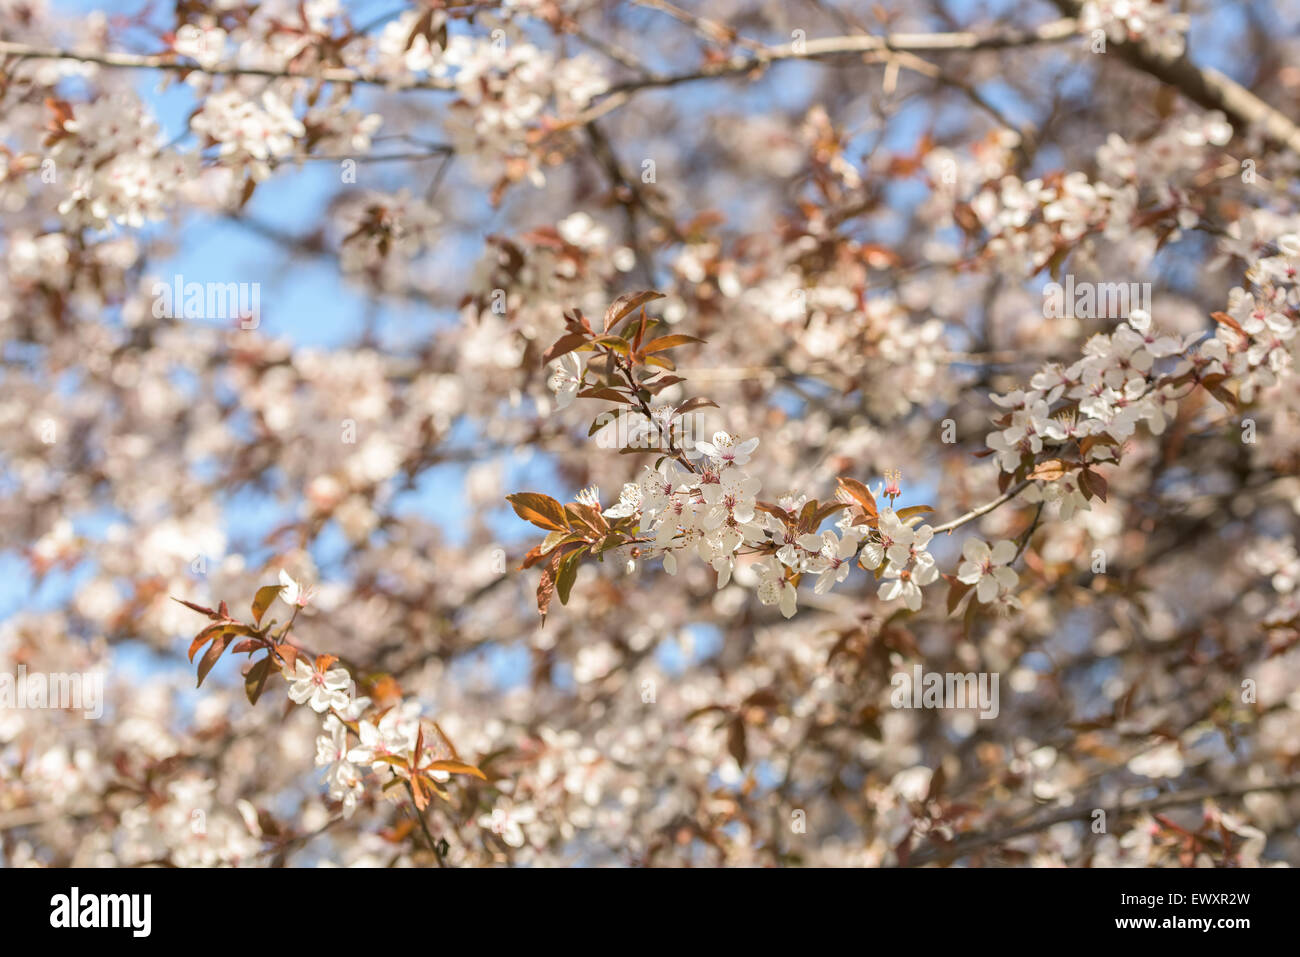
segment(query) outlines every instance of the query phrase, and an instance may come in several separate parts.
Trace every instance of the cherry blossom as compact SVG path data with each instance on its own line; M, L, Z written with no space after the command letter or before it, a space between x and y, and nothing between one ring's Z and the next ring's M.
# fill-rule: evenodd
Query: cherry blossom
M288 694L291 700L298 704L305 704L318 713L346 708L349 700L348 690L353 683L347 672L341 668L330 668L321 672L300 659L295 662L292 670L286 669L285 677L289 684Z
M980 539L969 539L963 544L962 553L964 560L957 570L957 580L975 587L977 599L985 603L993 601L1000 592L1014 590L1019 578L1014 570L1008 567L1018 554L1015 543L1008 540L1000 540L991 547Z

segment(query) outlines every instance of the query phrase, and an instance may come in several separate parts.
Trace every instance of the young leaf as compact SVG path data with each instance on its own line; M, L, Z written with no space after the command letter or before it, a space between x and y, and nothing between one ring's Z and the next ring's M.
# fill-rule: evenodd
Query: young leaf
M619 296L607 309L604 319L604 331L608 332L617 323L641 306L658 299L664 298L664 294L653 291L639 291Z
M197 687L201 687L203 681L224 652L234 636L223 629L200 661L197 671Z
M840 477L837 481L842 491L861 506L868 517L874 520L878 518L878 509L873 495L865 484L855 479Z
M454 774L461 774L473 776L485 781L489 780L487 776L476 766L461 761L442 760L432 762L427 769L433 771L443 771Z
M270 673L271 657L269 655L256 662L249 668L244 677L245 692L250 704L255 705L262 693Z
M222 620L225 617L212 609L204 607L189 601L173 597L173 600L197 612L206 616L210 619L216 621Z
M283 586L279 585L268 585L258 589L252 602L252 612L255 622L260 626L263 615L280 594Z
M547 565L543 568L536 595L539 613L544 621L555 589L555 574L560 554L558 551L553 553L551 558Z
M542 358L543 364L547 364L587 343L587 337L584 333L575 332L563 335L547 349Z
M926 505L914 505L899 510L896 514L898 519L904 521L911 517L936 511L932 506Z
M606 386L597 386L581 391L576 396L580 398L593 398L633 405L634 401L624 394Z
M1037 464L1027 477L1031 479L1040 479L1048 481L1056 481L1063 477L1069 470L1069 463L1060 458L1051 458Z
M189 649L188 656L190 662L192 663L195 655L202 646L216 637L226 626L220 623L213 625L207 626L194 638Z
M560 562L556 579L556 591L562 605L566 605L580 565L585 548L579 547L568 553Z
M973 586L959 581L955 578L950 578L950 586L947 598L947 610L950 615L954 612L964 596L970 591Z
M553 498L540 493L515 493L506 497L516 512L521 518L549 531L567 530L569 526L563 506Z
M702 343L706 341L698 337L681 334L672 334L653 339L646 343L640 350L641 354L648 355L690 343Z
M675 415L683 415L701 408L709 407L718 408L717 402L704 397L698 396L687 400L675 409Z

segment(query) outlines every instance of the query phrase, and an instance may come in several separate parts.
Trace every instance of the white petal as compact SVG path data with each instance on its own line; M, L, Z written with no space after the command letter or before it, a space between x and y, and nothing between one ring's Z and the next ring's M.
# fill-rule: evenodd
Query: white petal
M991 553L992 562L996 565L1005 565L1011 562L1016 555L1017 547L1014 542L1007 540L1000 540L993 547Z

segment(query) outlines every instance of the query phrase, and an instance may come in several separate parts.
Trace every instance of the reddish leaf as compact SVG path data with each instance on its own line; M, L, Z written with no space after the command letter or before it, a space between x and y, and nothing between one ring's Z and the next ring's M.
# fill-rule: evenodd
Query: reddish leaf
M506 497L516 512L521 518L549 531L560 531L569 529L569 524L563 506L553 498L540 493L515 493Z
M189 601L173 597L173 600L213 620L222 620L223 616L212 609L204 607Z
M476 766L461 761L441 760L432 763L428 766L428 770L437 771L443 771L454 774L472 775L487 782L487 776Z
M255 663L250 667L244 677L244 685L247 698L251 704L255 705L263 691L270 673L271 657L268 655Z
M654 395L657 395L663 390L671 385L686 381L683 377L672 375L664 375L651 381L643 383L645 389Z
M788 527L794 524L794 518L785 510L774 504L761 501L755 502L755 507L758 511L762 511L775 517Z
M1100 473L1090 470L1085 470L1080 476L1082 485L1082 479L1086 476L1092 494L1101 499L1102 503L1107 501L1108 486L1108 482Z
M1071 464L1060 458L1051 458L1038 463L1028 475L1028 479L1041 479L1047 481L1055 481L1067 475Z
M218 636L200 661L197 671L197 687L201 687L203 681L224 652L232 639L233 635L226 634L223 628L223 633Z
M555 590L555 574L558 560L561 556L556 551L549 562L543 569L537 592L537 602L539 613L544 621Z
M648 303L664 297L664 294L653 291L638 291L620 296L610 305L606 311L604 319L604 331L608 332L617 323L641 306Z
M628 396L609 387L599 386L583 390L576 395L580 398L593 398L633 405L636 404Z
M279 585L268 585L258 589L252 602L252 612L255 622L260 625L262 618L266 611L279 595L283 586Z
M194 656L203 645L215 638L218 633L226 627L222 624L215 624L207 627L200 632L193 640L189 649L188 657L192 664Z
M694 336L679 334L672 334L653 339L644 345L639 351L644 355L648 355L690 343L702 343L706 340Z
M818 507L812 518L810 525L811 529L815 531L826 518L838 511L850 507L847 503L839 502L830 502Z
M898 510L896 514L900 520L905 520L911 517L922 514L935 512L934 507L927 505L914 505Z
M701 408L709 407L718 408L717 402L704 397L698 396L687 400L675 409L675 415L683 415Z
M588 337L582 333L570 333L563 336L550 346L543 355L542 360L545 365L587 343Z
M959 581L953 577L950 581L950 586L947 598L947 612L951 615L956 609L961 601L973 586Z
M873 495L865 484L853 478L838 477L837 481L841 490L861 506L868 517L874 520L878 518L878 509Z
M1249 338L1246 332L1236 320L1226 313L1219 311L1211 313L1211 317L1217 322L1231 329L1244 339Z

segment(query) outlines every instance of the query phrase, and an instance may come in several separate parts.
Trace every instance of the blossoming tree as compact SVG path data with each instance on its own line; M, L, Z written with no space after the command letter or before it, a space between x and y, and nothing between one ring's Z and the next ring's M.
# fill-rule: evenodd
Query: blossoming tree
M954 6L936 2L678 5L658 0L414 0L393 4L223 0L76 17L47 2L0 0L1 546L13 596L0 638L0 683L0 857L9 864L482 866L509 863L675 865L1245 865L1300 861L1300 477L1300 391L1292 370L1300 308L1296 41L1272 25L1300 15L1292 4L1101 0ZM169 265L186 239L222 230L261 243L275 277L309 270L367 306L368 320L328 347L297 341L318 316L234 256L191 295ZM104 677L104 709L95 720L53 694L57 676Z

